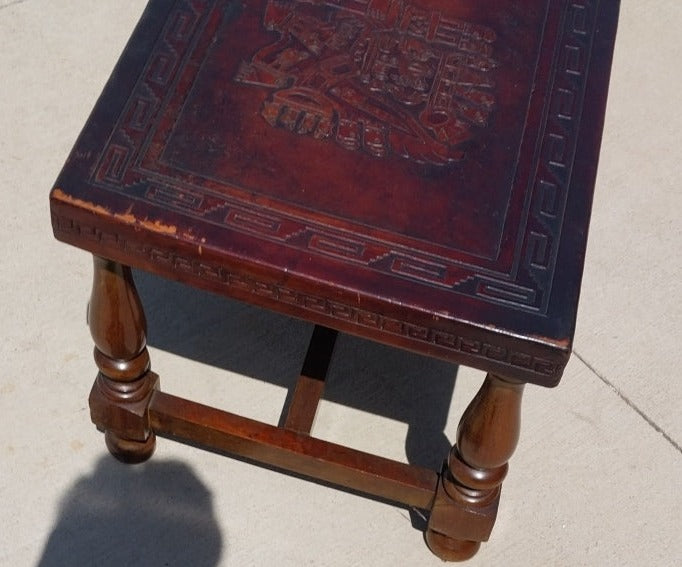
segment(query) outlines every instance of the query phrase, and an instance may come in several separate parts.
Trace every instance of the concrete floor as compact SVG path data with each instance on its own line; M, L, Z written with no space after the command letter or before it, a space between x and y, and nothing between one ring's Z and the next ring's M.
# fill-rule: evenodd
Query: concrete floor
M310 483L161 439L155 456L146 466L126 467L109 458L101 436L89 422L86 400L94 374L89 334L83 317L91 279L89 255L52 240L47 193L145 4L144 0L0 0L0 319L3 323L0 369L0 565L169 565L388 566L441 565L426 549L408 511ZM494 535L470 565L541 566L682 565L682 418L679 382L682 276L681 100L682 4L679 0L642 0L623 3L575 348L561 385L555 390L527 388L521 443L512 462ZM152 361L167 391L276 423L289 380L295 375L311 327L229 301L219 300L140 274L139 287L148 307ZM478 373L347 338L336 355L334 385L317 421L315 435L388 456L428 464L454 437L459 416L484 376ZM433 393L415 396L414 381L433 380ZM381 389L383 374L391 378L394 391L387 395ZM352 381L360 375L379 378L361 381L357 394ZM218 354L210 358L201 344L209 342Z

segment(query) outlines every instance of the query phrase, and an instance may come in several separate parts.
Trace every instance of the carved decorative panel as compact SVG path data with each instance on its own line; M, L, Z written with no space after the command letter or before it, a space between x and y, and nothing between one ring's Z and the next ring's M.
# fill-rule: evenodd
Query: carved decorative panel
M119 120L92 178L94 183L220 226L432 286L541 314L547 308L576 143L594 31L597 1L539 1L520 8L500 4L498 20L526 17L518 26L529 37L500 36L487 17L476 20L477 9L439 11L397 1L334 0L324 1L269 1L242 5L226 2L178 1L150 60ZM373 166L340 157L330 145L355 156L360 151L379 164L399 155L385 171L385 185L373 183L371 200L356 173ZM533 73L548 27L558 38L550 55L549 89L533 93ZM314 179L307 160L337 159L342 165L326 180ZM283 142L309 158L295 163L268 144L278 130L291 137ZM519 125L532 107L542 106L538 135L524 139ZM420 200L420 208L395 212L389 202ZM360 218L343 209L363 197L368 205ZM223 121L236 115L246 118L223 129ZM245 127L254 127L253 139L238 138ZM193 79L197 82L190 93L177 89ZM468 186L473 174L484 181ZM216 74L225 88L216 91ZM193 139L190 132L202 132L202 139ZM250 196L263 194L256 206ZM330 221L319 222L326 210ZM525 85L513 91L514 81ZM304 137L313 145L298 143Z
M422 9L402 1L364 2L353 0L323 2L269 0L263 18L263 27L277 32L278 37L240 65L236 80L243 83L266 87L273 92L263 104L261 115L272 125L319 139L333 139L345 149L363 151L376 157L384 157L393 153L418 162L442 165L463 158L462 144L471 138L473 129L485 127L495 104L493 70L496 64L492 54L496 35L492 29L448 17L438 11Z
M528 371L546 382L561 371L572 334L610 59L602 27L615 22L615 8L603 0L252 0L153 0L58 182L56 229L73 243L82 237L98 249L112 245L133 255L147 236L167 238L134 257L168 276L182 272L190 282L209 282L201 265L234 290L239 276L220 265L248 264L250 292L286 306L284 312L318 311L347 328L381 316L381 331L394 330L400 347L410 340L421 352L443 349L490 361L492 357L519 369L518 345L481 341L481 328L512 342L528 336ZM109 229L91 235L84 217L68 219L67 209L106 216ZM312 292L328 284L334 297ZM544 358L549 348L557 358Z

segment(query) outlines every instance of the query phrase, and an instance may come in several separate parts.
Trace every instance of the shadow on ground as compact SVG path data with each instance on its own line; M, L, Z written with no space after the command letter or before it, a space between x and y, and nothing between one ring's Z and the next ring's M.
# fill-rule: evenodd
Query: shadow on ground
M136 270L135 279L147 315L150 345L177 355L287 388L291 391L299 373L313 328L311 324L202 291ZM408 424L408 432L405 445L407 462L438 471L452 444L444 433L455 384L457 367L449 363L342 334L338 339L325 388L324 399Z
M187 465L177 461L152 460L140 465L123 465L107 454L98 461L92 474L78 480L61 502L57 523L48 540L38 567L60 567L71 565L104 567L137 566L191 565L195 567L212 567L218 565L224 551L221 533L214 513L211 494Z

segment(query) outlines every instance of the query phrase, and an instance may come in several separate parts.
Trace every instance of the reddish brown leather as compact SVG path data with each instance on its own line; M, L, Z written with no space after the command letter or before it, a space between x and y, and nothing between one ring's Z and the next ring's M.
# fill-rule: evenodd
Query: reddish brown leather
M342 330L522 380L550 386L558 382L571 348L619 2L608 0L459 0L313 0L230 2L152 0L50 195L55 236L102 256Z

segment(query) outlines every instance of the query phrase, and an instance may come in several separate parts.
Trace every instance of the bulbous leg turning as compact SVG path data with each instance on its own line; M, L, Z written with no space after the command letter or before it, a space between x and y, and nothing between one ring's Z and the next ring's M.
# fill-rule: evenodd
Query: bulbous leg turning
M130 268L100 257L94 257L93 287L88 310L88 322L95 345L94 356L99 372L89 398L92 421L105 432L105 441L110 452L120 461L128 463L139 463L152 456L155 446L155 436L149 427L147 409L154 391L158 386L158 377L150 371L150 361L146 346L146 322L140 300L134 285Z
M502 482L506 475L509 461L517 445L520 429L521 401L524 384L507 380L495 375L489 374L481 388L464 413L459 425L456 444L451 450L439 481L425 536L429 548L442 559L448 561L462 561L470 558L478 551L481 542L489 539L496 517Z

